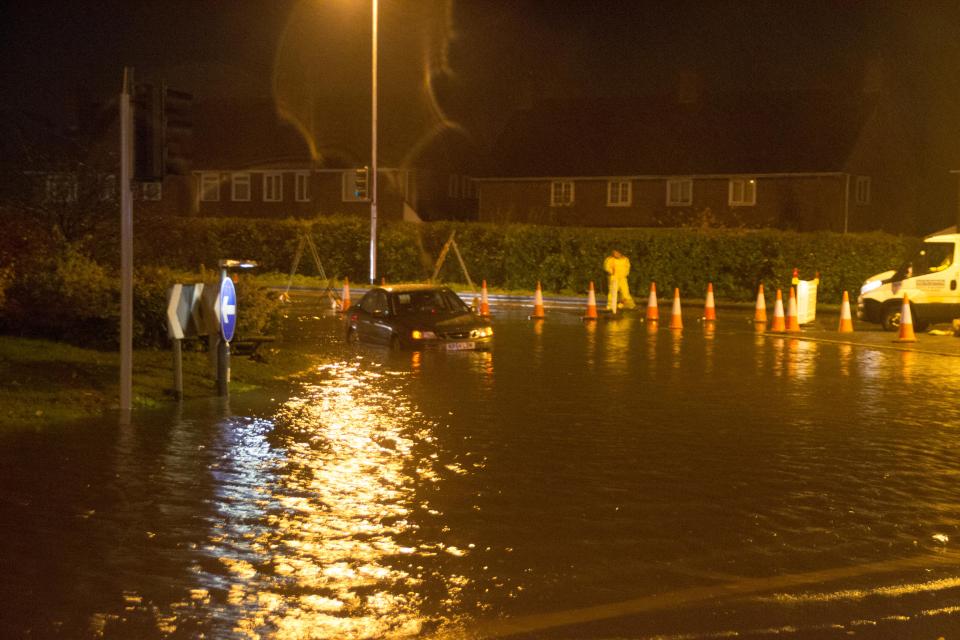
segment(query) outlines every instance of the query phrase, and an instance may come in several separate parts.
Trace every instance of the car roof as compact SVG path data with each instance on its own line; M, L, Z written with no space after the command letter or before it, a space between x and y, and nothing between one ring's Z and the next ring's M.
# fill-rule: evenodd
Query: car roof
M440 285L422 284L401 284L397 285L388 285L375 287L383 290L389 293L399 293L423 291L432 291L449 290L449 287Z

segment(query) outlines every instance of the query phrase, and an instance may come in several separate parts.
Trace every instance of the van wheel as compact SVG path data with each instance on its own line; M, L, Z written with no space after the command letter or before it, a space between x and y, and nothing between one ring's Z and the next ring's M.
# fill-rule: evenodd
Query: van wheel
M899 329L901 314L901 307L898 303L897 305L888 305L884 307L881 319L881 324L884 330L889 331L896 331Z
M899 302L898 304L888 305L884 307L881 319L881 324L884 330L889 331L895 331L899 330L902 306Z
M902 303L894 305L889 305L885 307L881 322L884 329L888 331L898 331L900 326L902 307ZM924 321L918 318L913 304L911 302L911 318L913 322L914 329L917 331L923 331L929 326L929 322Z
M359 339L358 335L356 330L352 328L348 328L346 335L346 342L349 344L354 344L358 343Z
M400 340L398 336L395 335L391 337L390 344L390 349L393 351L400 351L402 347Z

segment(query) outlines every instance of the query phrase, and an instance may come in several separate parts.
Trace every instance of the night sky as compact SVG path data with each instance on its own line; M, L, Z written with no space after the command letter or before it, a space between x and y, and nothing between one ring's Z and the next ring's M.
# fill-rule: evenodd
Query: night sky
M489 148L513 114L543 101L670 94L686 87L702 92L810 89L858 92L878 82L917 115L919 134L928 146L924 170L934 174L960 167L960 92L960 2L761 1L567 2L560 0L485 1L381 0L380 18L382 142L386 155L403 156L440 121L459 125L479 148ZM370 65L370 3L366 0L77 1L22 0L7 4L4 26L4 107L40 113L56 120L66 118L76 103L117 93L123 65L135 66L139 79L158 81L193 92L199 101L270 97L307 122L321 145L327 138L368 136Z
M958 3L932 2L873 3L848 1L760 2L651 2L607 0L601 3L530 0L516 2L409 0L381 0L381 76L390 76L403 64L421 65L422 60L405 60L398 48L409 44L410 33L428 34L435 25L424 23L449 10L450 18L431 44L438 54L445 47L452 76L444 87L448 104L465 111L482 108L484 102L502 105L549 97L632 94L665 91L678 82L694 82L711 89L798 88L852 85L872 63L884 62L897 82L920 82L956 76ZM132 65L147 78L159 76L204 96L270 95L275 58L284 45L284 29L309 27L310 45L320 50L333 39L344 56L338 60L331 54L324 59L325 66L341 65L348 70L341 78L368 92L369 4L366 0L80 1L20 0L7 7L5 70L5 100L55 113L79 87L94 94L115 91L122 65ZM344 82L330 91L353 92Z

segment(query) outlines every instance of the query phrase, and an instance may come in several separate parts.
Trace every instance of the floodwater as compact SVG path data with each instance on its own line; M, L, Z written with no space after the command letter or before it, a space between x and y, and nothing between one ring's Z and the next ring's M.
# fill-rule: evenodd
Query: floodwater
M96 424L0 436L0 637L209 638L938 638L960 633L960 358L755 335L743 318L721 320L712 334L690 319L680 338L663 328L652 336L637 316L590 324L559 312L536 324L511 311L495 317L495 344L489 353L399 353L340 344L340 324L300 307L295 346L317 354L317 366L285 388L135 416L134 425Z

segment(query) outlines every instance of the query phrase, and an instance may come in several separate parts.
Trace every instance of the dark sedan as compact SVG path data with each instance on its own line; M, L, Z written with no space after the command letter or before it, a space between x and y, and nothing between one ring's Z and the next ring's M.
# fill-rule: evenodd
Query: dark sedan
M372 288L346 313L346 337L349 343L359 341L390 346L394 349L416 349L475 350L488 348L494 332L488 321L474 314L455 292L446 287L427 285L400 285Z

